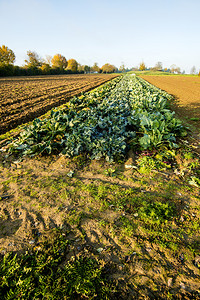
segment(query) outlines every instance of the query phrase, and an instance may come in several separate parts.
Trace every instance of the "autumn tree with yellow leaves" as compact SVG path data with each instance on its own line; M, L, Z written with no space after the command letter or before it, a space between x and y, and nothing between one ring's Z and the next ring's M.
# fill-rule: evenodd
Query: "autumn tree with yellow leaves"
M51 62L53 68L59 68L60 70L64 70L67 66L67 61L65 57L60 54L55 54L52 59Z
M141 62L139 68L139 70L143 71L146 70L146 66L144 62Z
M116 67L115 66L108 63L107 63L105 64L101 67L102 74L103 73L114 73L116 71Z
M3 44L0 48L0 64L2 65L6 65L13 64L15 60L15 55L13 51L6 46L4 45Z
M100 69L97 63L95 62L93 66L91 67L91 71L94 72L98 72L99 74L100 70Z
M78 69L78 64L76 60L74 59L69 59L67 62L67 70L70 70L72 73L76 73Z
M42 64L42 60L39 56L35 51L29 51L31 50L27 51L27 55L28 57L25 61L25 67L30 68L37 68L41 66Z

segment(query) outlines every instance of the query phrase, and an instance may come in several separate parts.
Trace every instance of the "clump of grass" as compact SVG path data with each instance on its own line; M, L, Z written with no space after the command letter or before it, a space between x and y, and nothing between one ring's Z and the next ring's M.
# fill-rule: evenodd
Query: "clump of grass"
M143 201L142 205L139 210L139 216L143 219L151 220L157 223L160 223L168 221L172 219L175 214L175 205L172 203L167 202L165 203L159 202L161 201L149 202Z
M33 250L22 255L7 254L1 259L0 268L0 275L1 279L0 286L0 299L64 299L109 299L109 285L107 284L103 275L103 268L95 258L83 255L73 257L61 266L61 263L66 260L66 255L68 252L69 241L62 234L57 236L53 241L45 242L40 250Z
M190 118L190 121L194 121L195 122L199 121L199 118L195 117Z

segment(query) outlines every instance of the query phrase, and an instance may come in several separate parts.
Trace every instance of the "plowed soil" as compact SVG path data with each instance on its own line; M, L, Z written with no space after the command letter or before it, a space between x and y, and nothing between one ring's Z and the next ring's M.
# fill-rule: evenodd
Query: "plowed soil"
M52 108L58 106L67 102L69 98L92 89L119 75L113 74L84 74L82 75L68 75L46 76L22 77L4 78L0 79L0 117L1 121L0 130L0 134L4 133L9 130L19 125L32 120L37 117L45 113Z
M200 77L194 76L182 76L184 75L176 76L161 76L143 75L142 78L154 85L174 96L176 100L172 104L172 108L176 113L179 118L182 119L191 125L192 130L197 133L200 133Z

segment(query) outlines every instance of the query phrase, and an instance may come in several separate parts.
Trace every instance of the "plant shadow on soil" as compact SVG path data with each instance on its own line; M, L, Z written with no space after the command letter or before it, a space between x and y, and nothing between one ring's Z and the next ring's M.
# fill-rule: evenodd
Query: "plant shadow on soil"
M182 103L178 97L174 96L173 95L174 99L171 103L171 107L173 111L174 110L178 118L182 120L186 124L187 124L191 132L194 134L196 133L195 137L200 134L200 102L194 102L187 104Z

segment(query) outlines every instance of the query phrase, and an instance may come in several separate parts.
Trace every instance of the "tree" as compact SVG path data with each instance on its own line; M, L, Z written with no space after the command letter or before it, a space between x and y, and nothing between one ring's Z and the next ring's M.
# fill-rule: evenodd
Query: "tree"
M162 62L157 62L154 68L154 69L158 71L162 71Z
M141 62L139 68L141 71L147 70L146 69L146 67L144 62Z
M64 70L67 66L68 64L66 58L60 54L55 54L57 55L54 55L51 61L53 69L54 68L59 68L60 70Z
M82 65L78 63L77 70L78 72L83 73L84 71L84 65Z
M40 68L43 74L50 74L51 67L50 66L48 63L43 63L41 67Z
M50 55L46 55L45 63L49 65L50 66L51 66L52 56Z
M171 73L175 73L176 65L174 64L170 66L170 69Z
M69 70L74 73L76 73L78 69L78 64L76 60L74 59L69 59L67 62L67 70Z
M27 58L25 61L26 64L24 65L28 68L34 68L32 69L40 67L42 64L42 60L36 52L32 51L28 50L30 51L27 51L28 60Z
M6 46L4 45L3 44L0 48L0 64L5 65L13 64L15 60L15 55L13 51Z
M196 74L196 67L194 65L191 69L190 74Z
M97 63L95 62L93 66L91 67L91 71L94 72L98 72L99 74L100 70L100 69Z
M116 71L116 67L115 66L108 63L107 63L101 67L102 74L103 73L114 73Z
M84 73L89 73L91 71L91 67L87 65L85 65L84 68Z
M180 74L181 72L180 67L178 67L174 64L172 65L171 65L170 69L172 73L176 73Z
M119 69L120 72L125 72L125 66L123 62Z

